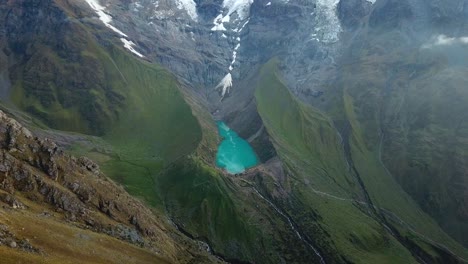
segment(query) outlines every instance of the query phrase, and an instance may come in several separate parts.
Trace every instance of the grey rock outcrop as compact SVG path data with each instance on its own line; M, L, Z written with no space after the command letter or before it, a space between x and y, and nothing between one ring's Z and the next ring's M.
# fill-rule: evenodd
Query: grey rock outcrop
M34 137L30 131L0 110L0 203L4 204L11 210L30 210L25 204L34 204L34 207L52 208L56 211L53 215L44 210L40 217L54 217L58 215L63 216L66 222L82 228L105 234L146 248L159 254L163 244L171 248L170 254L178 249L170 233L176 230L169 231L160 218L138 200L130 196L125 190L108 179L99 170L99 166L89 159L84 157L78 159L66 154L50 140ZM10 245L10 247L38 253L40 251L32 247L29 243L14 237L7 229L2 230L0 225L0 243ZM185 249L180 248L180 254L186 254ZM184 242L184 247L191 245Z

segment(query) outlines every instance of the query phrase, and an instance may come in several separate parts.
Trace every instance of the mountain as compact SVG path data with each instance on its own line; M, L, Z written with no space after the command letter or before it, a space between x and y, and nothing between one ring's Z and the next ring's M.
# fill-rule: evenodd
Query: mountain
M36 137L27 129L0 111L0 140L2 149L0 163L1 190L0 197L2 203L1 230L1 259L3 263L31 262L38 263L107 263L111 262L142 263L169 263L173 262L198 263L217 262L204 249L201 244L188 239L169 224L163 216L156 214L130 195L100 172L99 166L85 157L77 158L67 155L52 141Z
M216 256L233 263L462 263L468 261L468 144L468 92L466 82L468 35L468 4L462 0L318 0L314 1L286 0L171 0L165 1L143 0L23 0L0 3L0 96L2 108L35 134L52 139L67 153L88 157L96 162L104 174L123 186L127 192L137 198L147 218L164 227L160 234L178 238L167 241L175 250L156 246L160 256L171 262L189 261L189 255L200 262L216 261ZM259 165L235 177L215 167L215 154L219 140L214 120L223 120L251 144L261 161ZM199 252L193 239L207 243L212 256ZM122 218L112 220L128 225L130 208L124 206ZM105 193L113 201L117 193L137 202L121 189ZM98 183L90 180L90 186L100 191ZM151 241L141 229L135 233ZM68 222L59 222L65 228L71 228ZM166 216L174 226L163 223Z

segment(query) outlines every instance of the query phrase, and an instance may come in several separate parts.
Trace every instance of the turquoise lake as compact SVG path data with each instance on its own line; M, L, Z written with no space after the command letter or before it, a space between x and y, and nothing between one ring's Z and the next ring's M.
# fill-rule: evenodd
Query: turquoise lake
M217 122L218 130L221 137L222 141L219 146L216 158L216 165L221 168L224 168L228 173L235 174L244 172L245 170L254 166L258 164L258 159L254 151L247 141L238 136L238 134L227 126L224 122Z

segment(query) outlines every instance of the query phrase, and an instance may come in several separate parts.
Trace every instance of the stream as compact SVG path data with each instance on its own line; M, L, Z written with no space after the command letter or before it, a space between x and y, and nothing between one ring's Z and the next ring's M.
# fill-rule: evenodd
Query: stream
M261 199L265 201L280 215L285 219L286 219L289 225L299 239L312 249L319 259L321 264L326 264L325 260L324 259L319 252L314 246L304 239L300 233L294 225L291 219L269 200L262 195L254 186L253 189Z

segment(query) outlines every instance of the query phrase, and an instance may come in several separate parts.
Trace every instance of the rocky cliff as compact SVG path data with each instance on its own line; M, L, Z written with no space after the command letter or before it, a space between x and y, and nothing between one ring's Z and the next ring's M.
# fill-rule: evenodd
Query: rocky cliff
M48 262L58 262L65 258L67 262L102 263L106 262L147 263L171 262L184 263L204 263L218 261L207 253L202 245L187 238L176 230L165 217L159 216L140 201L132 197L121 187L117 185L101 173L98 165L86 158L76 158L66 154L50 140L37 138L29 130L0 111L0 195L3 206L0 220L2 228L0 242L11 249L2 249L2 260L9 262L38 260ZM94 248L92 253L87 251L88 246ZM59 237L64 240L57 241Z

